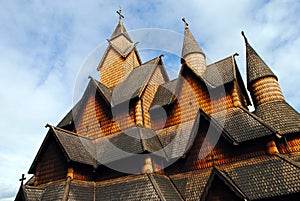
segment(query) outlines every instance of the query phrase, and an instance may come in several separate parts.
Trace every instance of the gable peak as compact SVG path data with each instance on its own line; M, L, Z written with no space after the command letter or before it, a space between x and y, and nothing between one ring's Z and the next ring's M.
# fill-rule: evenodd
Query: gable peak
M119 20L117 25L115 29L111 35L110 40L111 40L122 34L131 42L132 42L132 41L124 25L123 21L124 15L123 16L122 11L121 9L115 12L119 15Z

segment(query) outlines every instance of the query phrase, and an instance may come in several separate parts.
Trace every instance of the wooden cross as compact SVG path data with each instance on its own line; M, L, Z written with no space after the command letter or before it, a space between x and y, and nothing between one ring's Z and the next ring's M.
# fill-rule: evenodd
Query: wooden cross
M121 19L125 17L122 15L122 10L121 9L118 11L116 11L119 16L120 21Z
M23 185L23 181L26 180L25 176L26 175L22 174L22 177L18 180L21 181L21 185Z
M185 27L186 28L188 28L188 23L187 23L185 18L182 18L183 23L184 21Z
M213 153L212 155L211 153L210 157L211 157L210 161L209 159L208 162L212 162L212 166L214 167L215 165L215 161L219 159L217 158L215 158Z

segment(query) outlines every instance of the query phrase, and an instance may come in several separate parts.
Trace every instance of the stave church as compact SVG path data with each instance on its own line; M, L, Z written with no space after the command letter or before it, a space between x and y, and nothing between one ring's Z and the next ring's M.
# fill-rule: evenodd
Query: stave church
M187 23L184 19L184 30L180 72L176 79L170 80L161 54L148 61L142 62L138 49L138 44L132 40L123 23L124 18L120 9L118 22L108 41L107 48L95 69L99 70L100 78L89 77L87 86L81 98L57 125L47 124L48 131L28 172L33 176L23 183L24 176L14 201L50 201L55 200L72 201L121 200L153 200L172 201L177 200L200 201L266 201L285 200L296 201L300 200L300 114L285 101L277 77L251 45L242 31L246 54L246 85L243 80L235 59L238 54L227 55L224 59L207 64L205 53L195 39ZM249 111L251 105L255 110Z

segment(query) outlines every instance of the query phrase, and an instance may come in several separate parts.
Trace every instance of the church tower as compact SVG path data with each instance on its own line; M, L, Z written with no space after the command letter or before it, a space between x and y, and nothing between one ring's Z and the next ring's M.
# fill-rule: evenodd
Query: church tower
M99 64L97 69L100 73L100 82L109 88L114 87L125 79L134 68L141 65L141 60L137 51L136 47L138 43L133 43L123 23L123 17L121 10L117 11L119 15L119 21L114 31L111 36L108 40L108 46Z
M246 53L247 87L250 93L255 107L267 102L278 101L283 101L284 98L279 85L278 80L276 76L262 59L251 46L248 41L243 31L242 33L245 41L246 49Z
M199 76L201 76L206 70L206 57L203 51L197 42L192 34L189 29L188 24L185 19L184 17L183 19L182 19L185 25L184 39L182 51L182 55L181 57L195 73Z

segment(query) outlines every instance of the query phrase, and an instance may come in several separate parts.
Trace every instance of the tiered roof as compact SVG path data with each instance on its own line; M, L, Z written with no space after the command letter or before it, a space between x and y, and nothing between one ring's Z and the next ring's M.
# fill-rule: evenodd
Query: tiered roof
M235 54L209 65L201 76L183 60L179 78L170 81L160 56L133 68L126 78L115 86L109 88L92 77L82 98L63 119L56 127L48 125L49 130L41 147L29 171L39 177L38 170L40 161L45 161L45 153L52 142L59 151L54 153L62 153L67 172L66 179L57 179L50 182L36 183L34 178L20 188L16 200L197 200L208 200L213 193L217 196L216 188L225 189L231 196L244 200L258 200L270 198L278 199L291 198L296 200L300 193L300 155L298 151L287 156L284 148L272 155L266 153L270 140L274 146L285 147L287 142L277 140L280 135L292 134L290 145L294 142L296 149L299 142L300 122L300 114L284 101L272 101L261 104L256 107L254 112L250 112L247 107L251 103L236 63ZM193 85L198 87L203 83L211 90L216 90L223 86L229 98L233 99L233 91L236 90L238 95L245 100L245 104L238 106L234 105L222 110L208 114L202 108L196 107L196 115L171 126L154 129L150 126L146 128L139 124L114 133L90 137L76 131L76 122L79 118L88 98L95 92L104 100L103 104L110 109L114 108L126 102L150 98L147 103L153 109L163 106L167 111L170 119L176 109L175 104L181 94L184 87L181 80L183 76L193 76L197 78ZM157 172L146 172L130 175L124 173L116 175L114 171L109 172L103 168L105 164L126 160L136 153L146 157L149 153L162 163L175 162L163 170L159 168ZM247 78L248 86L257 80L267 77L274 77L278 79L250 45L245 37L247 56ZM109 40L109 48L115 49L121 56L126 57L128 51L136 50L123 24L121 12L119 12L120 18L118 24ZM204 54L186 24L182 53L182 57L194 53ZM218 137L219 132L220 138L212 149L212 160L207 157L200 158L202 147L209 148L212 139ZM144 96L147 87L154 79L160 79L156 91L148 96ZM127 41L116 48L114 42L119 37L124 37ZM143 116L147 112L135 105L133 111L140 110ZM153 79L154 73L158 68L161 76ZM180 103L192 107L195 101ZM80 175L81 171L89 171L90 176ZM106 177L100 177L96 174L113 174ZM207 139L210 128L213 134ZM121 152L128 152L125 159ZM106 52L100 64L105 60Z

